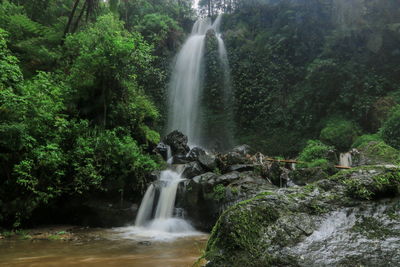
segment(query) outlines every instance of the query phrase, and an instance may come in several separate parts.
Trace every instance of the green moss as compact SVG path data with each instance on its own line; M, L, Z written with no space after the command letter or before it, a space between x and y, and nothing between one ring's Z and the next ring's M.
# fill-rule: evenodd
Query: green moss
M400 220L400 202L399 200L396 204L387 209L385 213L387 214L390 219L395 220Z
M385 227L376 219L372 217L363 217L355 223L351 230L365 235L366 236L371 239L384 239L389 236L393 235L397 235L398 233Z
M365 154L367 158L370 158L377 161L378 162L383 162L395 164L400 164L400 151L390 146L384 142L383 141L375 142L376 141L372 142L366 143L360 146L359 149L361 151Z
M264 253L266 248L262 241L262 237L263 229L279 218L279 211L272 207L260 203L259 200L274 193L268 192L264 192L251 199L239 203L231 207L222 214L213 229L209 240L207 246L204 257L208 259L212 259L216 266L247 266L251 263L256 266L267 263L271 263L275 261L268 253ZM225 248L223 257L219 248ZM220 226L224 223L224 227ZM229 262L225 261L229 258Z
M320 204L322 203L317 200L313 200L312 202L311 200L310 206L311 210L311 214L316 214L318 215L323 214L328 212L329 210L328 208Z
M213 199L217 200L218 201L222 201L226 196L226 191L225 187L221 184L220 184L213 187Z
M222 172L221 171L218 167L214 169L213 172L214 173L218 175L222 175Z
M345 187L346 192L350 197L363 200L367 200L376 199L389 196L395 196L400 194L400 170L395 168L396 169L388 169L376 167L375 168L371 166L372 167L366 168L364 167L339 173L330 178L341 182ZM367 175L362 173L371 171L377 172L377 175Z
M299 163L298 166L300 168L308 168L324 166L324 167L328 165L328 154L330 150L333 150L333 147L324 144L318 140L308 140L307 145L299 155L298 160L304 163Z
M366 134L357 138L353 144L352 145L353 148L358 148L371 142L378 142L382 141L380 136L377 134Z
M237 195L239 194L239 188L235 187L231 187L231 190L232 194Z

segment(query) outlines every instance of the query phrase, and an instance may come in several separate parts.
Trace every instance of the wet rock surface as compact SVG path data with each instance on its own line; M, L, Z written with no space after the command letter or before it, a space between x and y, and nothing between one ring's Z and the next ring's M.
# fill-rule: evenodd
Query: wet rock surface
M209 261L207 266L400 266L400 169L396 167L369 166L342 171L332 176L321 179L304 187L279 188L275 187L258 194L254 197L231 206L222 214L213 230L207 246L205 257Z
M171 147L172 155L186 155L190 150L189 146L186 144L188 144L188 140L187 136L182 133L178 131L174 131L169 134L163 139L163 143Z

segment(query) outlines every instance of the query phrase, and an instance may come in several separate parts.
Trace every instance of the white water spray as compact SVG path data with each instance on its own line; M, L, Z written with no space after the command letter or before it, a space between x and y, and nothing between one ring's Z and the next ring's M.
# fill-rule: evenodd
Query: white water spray
M346 152L348 153L341 153L339 159L339 165L346 167L351 167L352 165L352 156L350 152Z
M197 20L193 26L191 34L176 57L176 59L169 88L169 109L167 129L169 133L174 130L178 130L187 135L190 145L194 145L201 146L203 138L202 133L201 107L204 67L204 58L206 34L212 28L217 34L219 54L224 69L224 73L229 74L229 65L225 46L219 32L222 15L219 15L212 25L209 18L201 19ZM225 75L224 80L229 79L229 76ZM226 95L225 99L229 99Z

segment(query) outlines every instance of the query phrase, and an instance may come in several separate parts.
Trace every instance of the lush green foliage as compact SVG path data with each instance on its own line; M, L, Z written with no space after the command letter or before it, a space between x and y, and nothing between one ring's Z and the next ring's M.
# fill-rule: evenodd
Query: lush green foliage
M172 51L175 47L169 47L162 41L179 42L172 32L179 36L182 30L177 21L184 18L175 13L178 3L162 3L167 11L159 10L128 10L134 16L138 15L140 23L137 27L131 27L118 19L118 1L109 9L107 3L96 1L83 1L76 7L79 12L71 13L71 8L76 1L35 1L21 4L17 1L1 1L0 6L0 208L0 226L22 226L37 209L54 205L59 201L78 197L83 201L94 196L120 201L123 196L135 201L139 200L148 182L148 174L159 167L159 158L148 153L160 139L159 133L155 131L160 115L152 100L153 95L162 94L166 76L157 55L164 55L166 50ZM72 14L72 22L64 41L63 36L68 18ZM78 16L81 10L90 10L89 19L82 19ZM141 1L150 5L155 1ZM159 91L151 91L156 85ZM161 60L170 60L166 57Z
M381 141L381 137L377 134L364 134L366 135L359 136L352 145L353 148L357 148L362 146L371 142L377 142Z
M328 146L317 140L308 140L307 145L299 155L298 160L302 163L298 166L303 167L327 167L329 158L328 158L330 150L331 151L333 151L333 147Z
M395 148L400 149L400 108L397 108L390 117L384 124L381 130L381 134L384 141L388 144Z
M214 10L222 9L228 12L224 17L222 27L230 60L235 98L235 121L237 125L236 139L240 142L245 142L269 154L294 156L305 146L306 140L319 138L326 121L335 116L339 116L354 125L342 125L341 134L346 134L345 141L336 139L340 131L326 129L324 133L329 140L332 136L336 141L329 142L341 150L350 146L355 133L358 128L364 133L375 133L386 119L390 109L398 100L400 69L400 56L398 52L400 16L399 3L394 1L360 1L356 2L321 0L295 1L283 0L279 1L261 0L248 1L242 0L228 1L232 8L221 5L224 1L201 1L207 12L209 2Z
M366 143L365 143L359 146L358 145L358 149L362 151L367 157L377 162L390 163L395 164L399 164L400 162L400 151L390 146L384 142L382 141L374 141Z
M328 121L326 127L322 129L320 136L321 140L343 151L348 150L353 143L359 132L359 128L355 126L353 122L341 119L334 118Z

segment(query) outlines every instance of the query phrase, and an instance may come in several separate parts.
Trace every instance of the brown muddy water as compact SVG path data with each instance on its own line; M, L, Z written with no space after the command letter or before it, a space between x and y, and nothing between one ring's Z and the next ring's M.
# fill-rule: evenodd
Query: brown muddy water
M33 236L28 239L22 240L21 237L7 238L0 240L0 266L45 266L94 266L98 267L107 266L161 267L181 267L192 266L201 255L205 247L209 235L201 233L192 233L188 235L177 235L153 232L147 232L135 227L125 227L127 228L106 229L88 229L76 231L69 236L67 240L53 240L37 238Z

